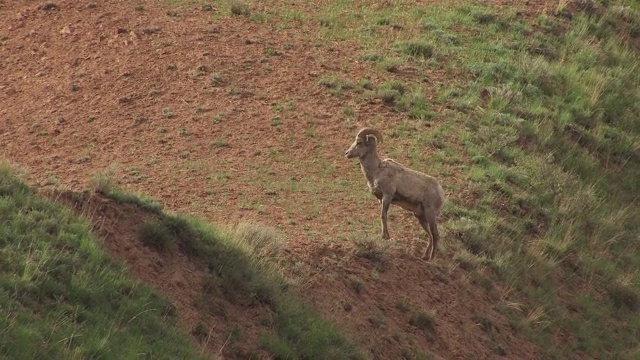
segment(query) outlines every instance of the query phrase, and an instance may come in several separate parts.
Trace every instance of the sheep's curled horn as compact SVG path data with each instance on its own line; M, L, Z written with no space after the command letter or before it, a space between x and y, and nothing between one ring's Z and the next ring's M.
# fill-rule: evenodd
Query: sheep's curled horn
M367 135L374 135L378 143L382 143L383 142L383 138L381 133L377 129L371 128L363 128L358 132L357 137L361 138L366 140Z

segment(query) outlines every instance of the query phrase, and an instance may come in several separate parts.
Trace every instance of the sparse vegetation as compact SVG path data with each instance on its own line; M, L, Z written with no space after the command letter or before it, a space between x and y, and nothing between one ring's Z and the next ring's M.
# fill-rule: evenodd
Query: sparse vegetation
M405 41L396 43L391 47L396 51L406 55L414 59L421 59L423 60L431 58L433 55L434 48L432 44L422 40L415 40L411 41Z
M115 177L115 165L112 165L95 173L89 178L89 183L93 191L100 193L107 194L111 192L116 188Z
M242 1L238 0L231 0L229 4L229 7L231 14L239 16L247 16L247 17L251 15L251 10L249 6L249 5Z
M385 71L393 73L393 72L397 72L403 63L403 61L399 59L395 58L387 58L389 59L380 60L379 65Z
M434 315L429 313L423 312L415 312L411 317L409 322L412 325L431 334L435 333L436 327L436 321Z
M499 9L482 5L441 5L394 12L393 22L402 23L406 31L385 36L359 17L378 19L379 25L391 23L384 10L359 7L324 13L325 22L335 25L320 30L320 36L335 39L356 39L363 45L363 59L375 61L405 55L418 72L431 70L436 63L447 62L446 86L427 89L435 92L436 105L451 109L437 115L442 128L460 144L430 140L445 163L460 164L461 156L468 156L471 162L461 162L470 182L466 190L478 195L473 201L456 199L444 209L448 228L463 247L454 257L459 266L470 272L473 283L494 293L496 281L504 282L531 305L529 311L509 313L543 349L556 349L549 334L563 330L577 335L579 352L598 357L631 356L640 321L612 321L622 312L637 313L639 288L637 270L640 266L636 243L640 213L632 211L637 201L640 156L638 152L640 94L627 91L640 85L640 60L629 39L637 38L640 8L630 0L593 4L598 10L563 5L554 16L542 13L531 23L510 8ZM374 94L387 106L419 119L430 120L435 116L426 104L424 88L419 83L387 77ZM559 300L553 295L586 283L591 308L599 307L600 315L569 310L580 307L573 296ZM403 138L417 137L423 130L417 123L408 134L405 123L387 125ZM505 347L496 343L494 353L508 357ZM576 347L563 347L562 356L575 355ZM575 324L587 321L588 326L578 329ZM549 276L560 277L563 281L550 281ZM536 291L531 287L542 287L546 291ZM548 317L547 309L557 309Z
M215 87L219 87L225 84L225 77L221 74L216 72L212 72L210 75L211 85Z
M388 265L389 260L387 251L385 248L385 244L380 243L380 241L369 238L359 239L354 242L356 246L355 255L369 260L375 265L378 270L384 271Z
M166 118L170 119L175 117L175 115L173 111L169 108L163 108L162 111L163 116Z
M161 222L153 220L146 222L141 226L140 231L140 236L143 243L148 246L155 248L159 250L168 250L172 242L172 238L167 226Z

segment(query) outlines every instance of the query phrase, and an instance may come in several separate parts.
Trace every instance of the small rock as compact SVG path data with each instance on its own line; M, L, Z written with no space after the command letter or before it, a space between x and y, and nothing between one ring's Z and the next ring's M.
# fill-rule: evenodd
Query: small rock
M149 27L151 28L146 28L142 30L142 33L148 35L158 33L161 31L161 28L157 27Z
M277 192L275 190L267 189L268 190L264 190L264 194L273 196L277 195Z
M70 26L65 26L65 28L64 26L60 32L62 34L67 34L65 35L71 34L73 30L72 29Z
M85 6L89 9L93 9L97 7L98 6L94 3L90 3Z
M51 10L58 9L58 7L56 4L49 2L41 4L37 8L38 10L42 10L46 11Z

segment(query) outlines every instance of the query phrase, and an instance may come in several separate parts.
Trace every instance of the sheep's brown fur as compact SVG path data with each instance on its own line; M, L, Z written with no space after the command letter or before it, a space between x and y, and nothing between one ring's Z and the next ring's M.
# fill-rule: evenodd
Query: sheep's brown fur
M381 204L382 238L390 239L387 223L387 213L391 204L399 206L413 213L421 225L430 236L432 240L425 250L429 260L434 259L437 249L439 236L436 219L443 205L445 198L443 189L439 182L433 177L417 171L412 170L390 159L381 159L377 152L377 144L383 142L382 134L376 129L370 128L364 128L359 131L355 140L345 154L347 158L358 157L362 171L366 178L369 189Z

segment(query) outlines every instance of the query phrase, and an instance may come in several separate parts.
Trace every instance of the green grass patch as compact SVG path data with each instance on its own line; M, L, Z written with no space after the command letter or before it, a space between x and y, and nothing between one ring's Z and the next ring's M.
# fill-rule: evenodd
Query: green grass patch
M168 359L177 358L201 358L199 354L186 337L177 329L175 308L170 302L159 296L148 287L130 279L122 265L113 262L98 245L87 224L77 218L67 209L37 195L15 176L15 171L6 163L0 163L0 301L0 323L4 330L0 332L0 357L15 359L40 358L96 358L113 359L143 357Z

